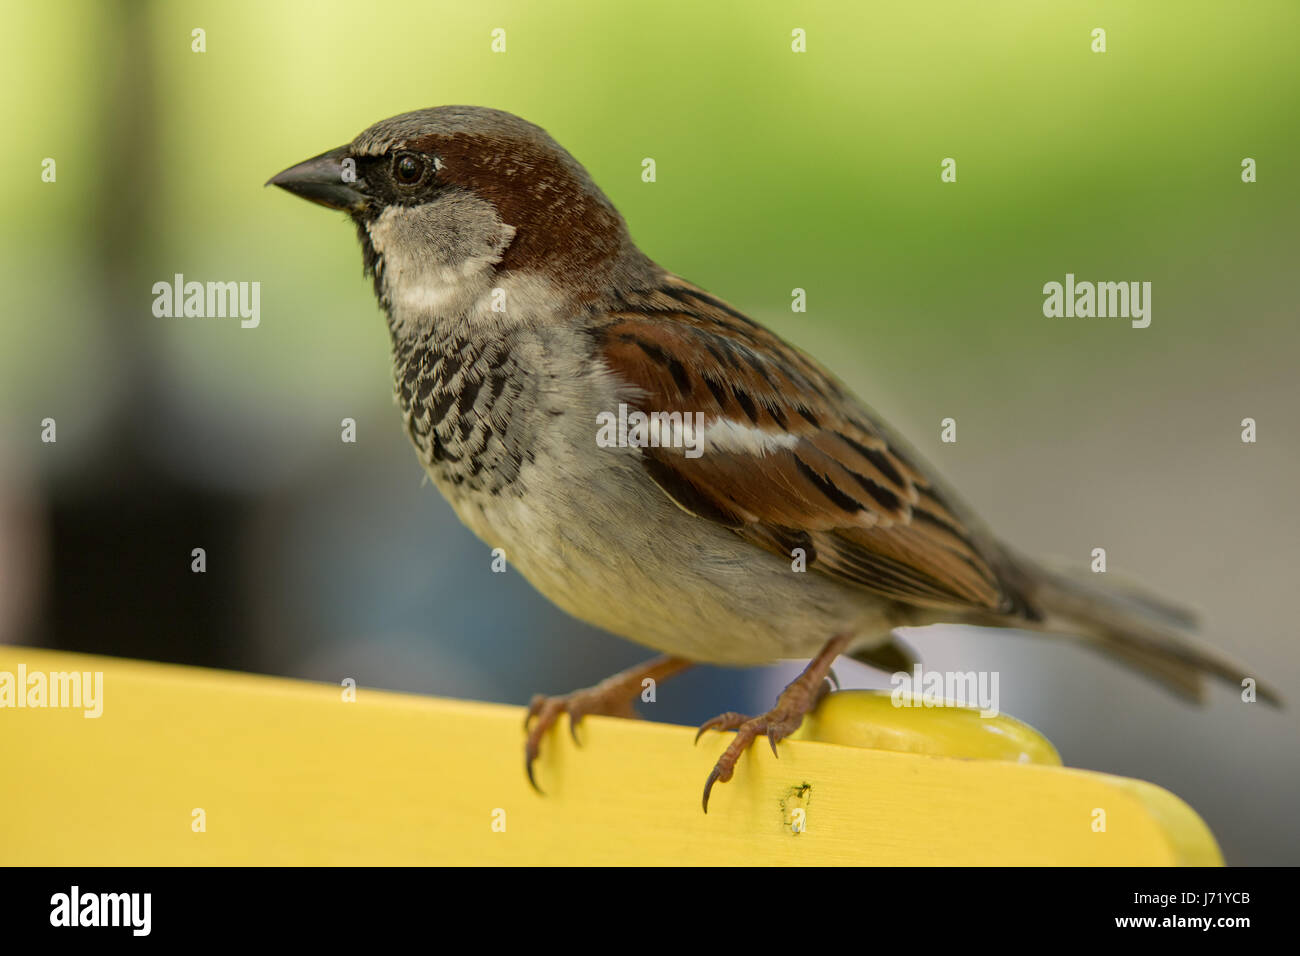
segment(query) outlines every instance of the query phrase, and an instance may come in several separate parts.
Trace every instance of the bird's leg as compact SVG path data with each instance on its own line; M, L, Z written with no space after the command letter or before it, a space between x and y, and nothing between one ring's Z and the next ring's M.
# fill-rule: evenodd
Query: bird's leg
M808 667L782 691L774 708L759 717L752 718L733 712L725 713L708 721L698 729L696 740L707 730L738 730L737 735L716 763L706 782L703 797L703 807L706 814L710 794L714 783L730 781L737 760L758 736L766 734L775 756L777 743L796 730L807 713L813 710L830 688L829 676L834 661L847 647L853 635L843 634L832 638Z
M568 714L571 734L575 743L579 743L576 726L587 714L632 718L636 716L634 701L641 692L646 679L660 682L690 667L691 662L682 658L662 656L614 675L594 686L565 695L550 697L540 694L533 696L525 721L525 728L528 732L526 744L526 771L533 788L541 792L534 777L533 765L539 753L541 739L563 712Z

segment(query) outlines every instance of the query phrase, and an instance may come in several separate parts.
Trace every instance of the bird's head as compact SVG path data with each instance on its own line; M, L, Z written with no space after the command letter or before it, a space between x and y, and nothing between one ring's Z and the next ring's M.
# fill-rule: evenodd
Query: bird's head
M347 211L357 224L367 272L374 275L376 293L387 310L453 313L502 280L502 274L538 276L578 298L610 278L610 273L637 267L644 261L632 242L623 219L579 162L539 127L507 112L477 107L445 106L403 114L374 124L348 144L288 168L268 182L324 206Z

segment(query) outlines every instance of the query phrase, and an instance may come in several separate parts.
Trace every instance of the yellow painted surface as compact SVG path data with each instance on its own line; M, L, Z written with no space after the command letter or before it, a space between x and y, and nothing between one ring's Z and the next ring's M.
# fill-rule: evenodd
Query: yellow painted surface
M354 703L345 703L339 687L247 675L0 646L0 672L103 671L103 716L87 720L80 709L0 708L0 864L98 865L164 864L1216 864L1222 862L1211 834L1187 804L1151 784L1044 764L891 752L805 740L785 741L778 761L763 743L742 759L732 782L715 787L707 817L699 804L704 779L728 738L709 733L693 748L693 728L588 717L576 749L563 726L548 737L538 769L545 798L528 788L522 770L522 709L359 689ZM924 734L927 720L949 720L940 709L911 709L888 715ZM837 712L818 724L842 734L851 709L879 704L836 703ZM1105 811L1106 832L1094 832L1094 811ZM191 828L195 809L204 811L205 833ZM793 831L801 809L805 832Z
M975 709L956 706L926 706L921 698L908 696L909 707L896 706L891 692L846 690L828 695L792 737L856 747L926 755L1004 760L1060 766L1062 761L1054 746L1034 728L1003 713L984 717Z

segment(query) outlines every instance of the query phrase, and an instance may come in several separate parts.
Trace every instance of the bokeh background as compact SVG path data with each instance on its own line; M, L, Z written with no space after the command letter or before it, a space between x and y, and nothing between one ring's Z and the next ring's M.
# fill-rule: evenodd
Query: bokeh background
M462 528L417 466L392 403L387 335L346 219L261 185L272 174L398 112L451 102L498 106L540 123L582 161L622 211L645 251L816 353L915 444L991 524L1020 549L1086 564L1092 547L1106 547L1111 568L1201 612L1206 633L1284 691L1293 709L1274 713L1219 687L1195 710L1072 644L1000 632L938 627L911 636L931 668L999 670L1002 709L1045 731L1069 764L1148 779L1179 793L1208 820L1232 864L1300 863L1297 654L1297 273L1300 154L1299 6L1292 2L982 3L582 2L51 2L8 6L0 46L5 211L0 234L0 640L512 703L593 683L647 652L565 618L514 573L491 574L487 549ZM763 711L798 664L754 671L698 670L663 688L649 718L695 723L725 709ZM1152 281L1153 324L1140 331L1117 319L1045 319L1041 287L1069 272L1083 279ZM261 282L261 324L154 317L151 286L180 272L190 279ZM887 677L844 662L838 672L849 686L889 686ZM957 418L958 443L940 444L939 420ZM190 573L191 548L207 548L208 572ZM1259 443L1242 444L1239 422L1257 419ZM339 441L341 418L358 421L357 444ZM808 313L790 312L792 288L807 289ZM957 159L958 182L940 183L942 158ZM44 417L57 419L57 444L39 441ZM1242 158L1258 161L1258 183L1240 181ZM807 30L807 53L790 52L794 27ZM506 53L490 52L490 31L506 29ZM1090 51L1093 28L1107 30L1107 53ZM657 160L657 182L641 182L642 158ZM41 182L43 158L57 160L57 182ZM193 28L206 30L206 53L191 51Z

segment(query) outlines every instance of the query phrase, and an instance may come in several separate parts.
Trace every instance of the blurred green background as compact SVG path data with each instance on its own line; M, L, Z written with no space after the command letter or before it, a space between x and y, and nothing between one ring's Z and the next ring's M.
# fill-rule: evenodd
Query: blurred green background
M514 702L591 683L646 653L563 618L514 575L491 575L487 555L423 479L392 405L387 336L347 220L262 186L270 175L400 111L456 102L504 108L542 125L590 169L650 256L752 314L824 361L918 446L1001 535L1024 550L1086 563L1093 547L1107 548L1110 567L1202 612L1206 633L1296 700L1297 431L1297 214L1300 210L1300 4L1274 3L817 3L455 3L54 2L8 7L0 49L6 207L0 241L0 639ZM929 667L1000 670L1003 709L1043 729L1070 764L1141 777L1172 788L1208 819L1231 863L1300 863L1300 769L1295 712L1269 713L1220 689L1197 711L1069 644L947 627L913 636ZM1152 326L1138 331L1119 319L1045 319L1041 287L1070 271L1080 279L1152 282ZM647 716L688 722L728 709L764 710L792 669L691 674ZM151 286L180 272L190 279L261 282L261 324L153 317ZM887 686L886 677L845 665L849 684ZM189 574L189 551L207 547L209 573ZM959 442L939 443L939 419L957 418ZM358 444L339 443L342 417L358 420ZM1239 441L1245 416L1259 421L1258 444ZM57 444L38 440L45 416L57 419ZM790 312L792 288L807 289L808 312ZM1258 161L1258 183L1241 182L1242 158ZM944 157L957 160L957 183L939 182ZM791 53L793 28L807 31L807 53ZM57 183L41 182L43 158L57 160ZM641 182L642 158L656 159L657 182ZM1107 30L1107 53L1090 51L1095 27ZM490 32L506 29L506 53L492 53ZM193 28L206 31L206 53L191 51Z

